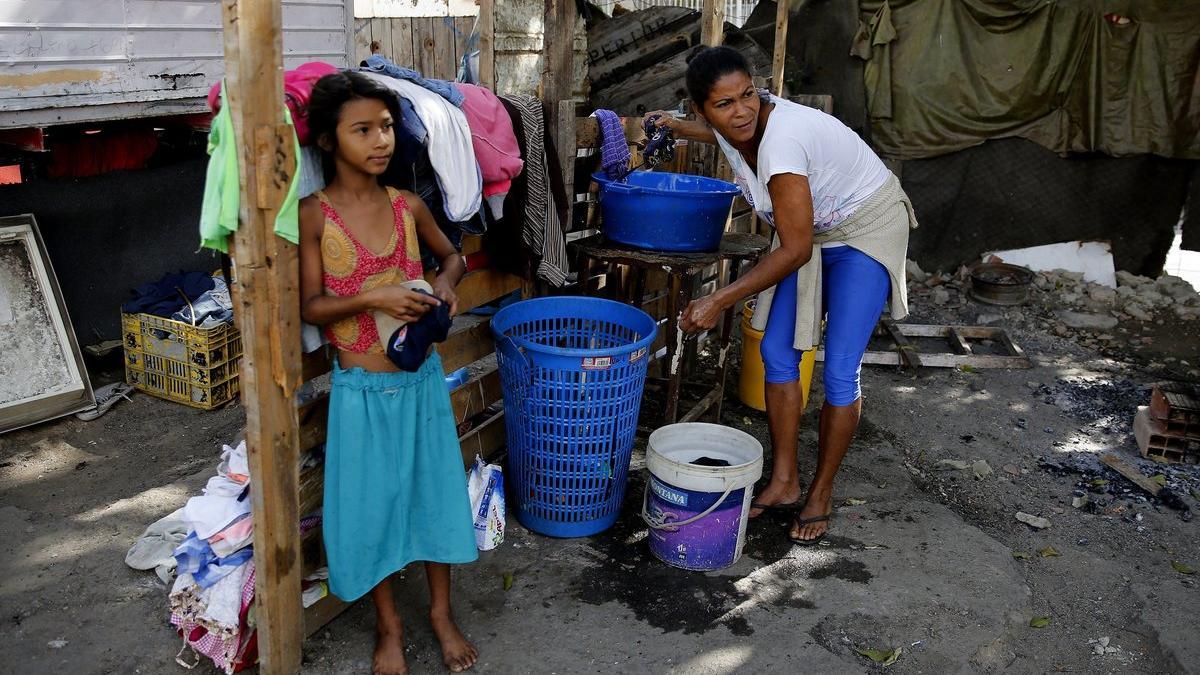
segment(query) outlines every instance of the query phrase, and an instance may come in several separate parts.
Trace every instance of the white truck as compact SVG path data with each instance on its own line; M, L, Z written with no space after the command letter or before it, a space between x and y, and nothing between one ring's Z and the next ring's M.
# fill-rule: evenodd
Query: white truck
M179 115L207 111L205 97L211 85L223 75L222 0L0 0L0 130L38 128L64 124ZM353 0L282 0L284 65L288 69L306 61L319 60L344 68L353 52Z

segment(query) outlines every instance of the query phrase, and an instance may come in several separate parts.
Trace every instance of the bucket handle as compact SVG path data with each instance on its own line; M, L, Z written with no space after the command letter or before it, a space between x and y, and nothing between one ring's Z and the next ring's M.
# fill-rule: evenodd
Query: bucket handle
M706 517L716 510L728 497L734 491L733 487L727 488L719 499L704 511L697 515L682 521L672 522L655 522L651 517L648 511L648 503L651 483L647 480L642 507L642 517L648 527L657 530L675 531L680 527L696 522Z

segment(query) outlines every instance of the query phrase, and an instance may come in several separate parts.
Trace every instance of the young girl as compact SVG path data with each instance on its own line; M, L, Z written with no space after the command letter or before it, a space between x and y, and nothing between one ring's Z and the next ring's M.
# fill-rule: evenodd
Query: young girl
M372 313L382 312L404 322L414 322L442 302L457 310L454 289L464 272L465 265L418 196L379 184L392 156L400 113L394 93L351 71L325 76L315 84L308 110L311 133L323 152L328 187L300 203L302 317L309 323L324 326L328 340L339 350L333 372L326 447L323 530L332 592L348 602L371 592L377 615L377 639L373 663L374 673L406 673L401 619L395 607L390 576L415 560L424 561L431 599L430 620L449 670L459 673L475 664L477 653L455 624L450 607L450 564L471 562L477 558L469 500L454 420L439 356L432 352L417 372L400 372L386 354ZM398 285L422 277L418 239L442 261L431 296Z

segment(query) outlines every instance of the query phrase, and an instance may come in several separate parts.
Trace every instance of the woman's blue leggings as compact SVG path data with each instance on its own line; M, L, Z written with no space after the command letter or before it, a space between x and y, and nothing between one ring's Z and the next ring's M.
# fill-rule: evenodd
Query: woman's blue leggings
M847 406L858 400L861 394L859 378L863 356L890 291L890 277L884 266L864 253L849 246L821 248L823 272L822 299L826 317L825 352L823 379L826 403L836 406ZM761 347L766 383L781 384L799 379L799 366L803 352L794 347L797 295L797 273L793 272L780 283L775 293Z

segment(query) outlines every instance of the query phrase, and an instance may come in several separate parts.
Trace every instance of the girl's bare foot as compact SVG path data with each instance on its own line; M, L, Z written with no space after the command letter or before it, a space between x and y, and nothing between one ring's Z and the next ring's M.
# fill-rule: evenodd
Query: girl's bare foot
M451 672L459 673L471 668L476 662L478 655L476 648L471 644L461 632L449 612L443 613L430 613L431 624L443 652L444 663Z
M398 630L378 630L373 662L372 669L374 675L408 675L409 672L404 655L403 632Z

